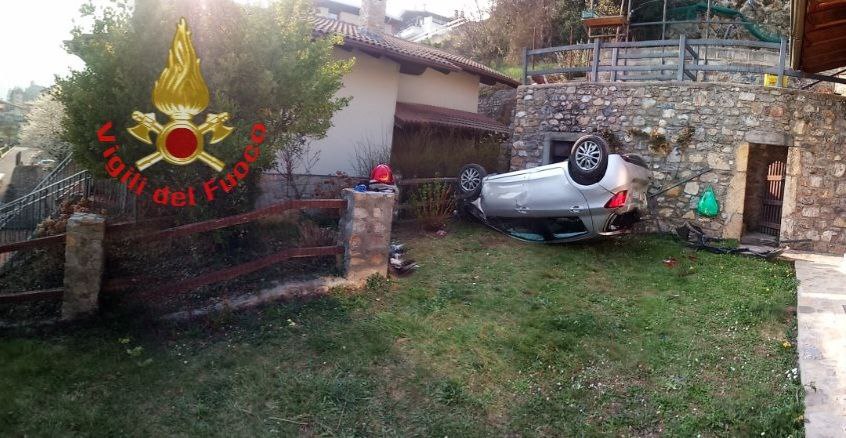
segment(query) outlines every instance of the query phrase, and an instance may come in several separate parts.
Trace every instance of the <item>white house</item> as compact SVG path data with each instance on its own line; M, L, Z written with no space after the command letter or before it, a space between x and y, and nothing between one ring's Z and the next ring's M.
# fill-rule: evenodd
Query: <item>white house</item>
M318 16L314 18L314 28L317 35L343 35L343 44L335 49L336 56L343 59L356 58L352 71L345 76L339 95L352 97L350 105L335 114L326 137L313 143L311 149L320 151L319 161L311 170L311 174L329 175L339 171L354 175L353 162L357 145L363 144L391 146L395 124L414 124L484 131L507 131L506 127L494 120L477 114L480 84L492 84L499 83L514 87L518 85L517 81L483 65L466 58L416 43L409 42L385 33L385 0L364 0L361 8L360 25Z

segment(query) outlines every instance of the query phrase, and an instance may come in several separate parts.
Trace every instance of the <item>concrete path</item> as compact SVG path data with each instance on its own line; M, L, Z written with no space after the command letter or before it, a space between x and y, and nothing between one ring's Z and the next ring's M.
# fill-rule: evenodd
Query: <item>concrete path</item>
M43 152L37 149L15 146L0 157L0 202L4 199L7 190L17 166L16 157L20 152L21 158L21 165L28 166L33 164ZM14 197L25 195L31 187L24 187L24 189Z
M795 260L796 275L799 281L798 292L798 350L801 381L805 389L805 426L807 438L846 437L846 259L839 257L790 252L787 256Z

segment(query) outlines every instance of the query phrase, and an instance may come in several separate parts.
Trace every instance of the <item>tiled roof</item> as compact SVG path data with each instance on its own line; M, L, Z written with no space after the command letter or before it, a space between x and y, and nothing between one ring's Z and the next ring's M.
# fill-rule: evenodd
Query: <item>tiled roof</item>
M493 83L497 82L514 87L520 85L517 81L492 69L470 59L420 44L410 42L387 34L365 30L353 24L322 17L313 17L315 33L322 35L337 34L344 36L344 45L367 51L374 51L401 62L417 64L446 72L451 71L464 71L475 75L479 75L484 83Z
M429 125L489 131L500 133L508 133L508 127L493 119L482 115L470 112L428 105L396 102L395 119L401 124Z

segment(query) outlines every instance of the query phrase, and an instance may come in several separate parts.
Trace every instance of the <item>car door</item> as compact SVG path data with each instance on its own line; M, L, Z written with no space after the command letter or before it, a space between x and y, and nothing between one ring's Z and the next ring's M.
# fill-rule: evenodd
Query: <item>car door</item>
M543 166L532 169L523 182L526 195L525 204L521 206L526 216L535 217L555 218L581 216L587 212L588 208L587 201L581 192L568 178L566 172L566 163L557 163Z

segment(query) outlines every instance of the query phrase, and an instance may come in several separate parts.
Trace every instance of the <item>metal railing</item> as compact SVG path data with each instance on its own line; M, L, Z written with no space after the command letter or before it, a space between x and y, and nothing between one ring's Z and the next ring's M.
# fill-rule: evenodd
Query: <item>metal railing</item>
M91 180L91 176L89 172L83 170L51 184L42 187L8 204L0 206L0 230L13 229L25 229L32 230L40 222L51 215L56 208L59 202L73 195L87 196Z
M550 75L586 76L588 81L597 82L604 78L600 74L607 73L607 80L614 81L637 80L641 81L690 80L707 80L705 74L711 72L761 74L777 75L777 86L784 86L784 76L845 84L846 79L833 76L806 73L786 67L788 43L784 37L779 43L745 40L705 39L688 39L683 35L676 40L658 40L631 42L603 42L597 39L592 43L543 48L523 51L523 84L529 84L529 78ZM737 63L712 63L716 60L706 58L709 50L746 49L762 50L778 56L775 65L752 65ZM558 61L542 64L545 68L534 70L536 57L554 56L560 59L585 59L587 62L576 62L571 65L560 66ZM644 65L649 59L661 61ZM639 60L630 65L628 60Z
M31 191L32 192L36 191L43 187L66 177L73 173L75 173L79 170L72 160L72 156L69 154L56 165L53 170L38 183Z
M94 179L89 171L81 168L68 156L64 159L44 178L36 186L31 192L8 203L0 205L0 245L32 238L39 224L48 218L57 216L63 203L78 198L88 198L99 211L105 211L113 218L135 218L138 208L136 197L129 192L124 185L112 180L102 180ZM5 268L5 263L14 253L0 254L0 267Z

